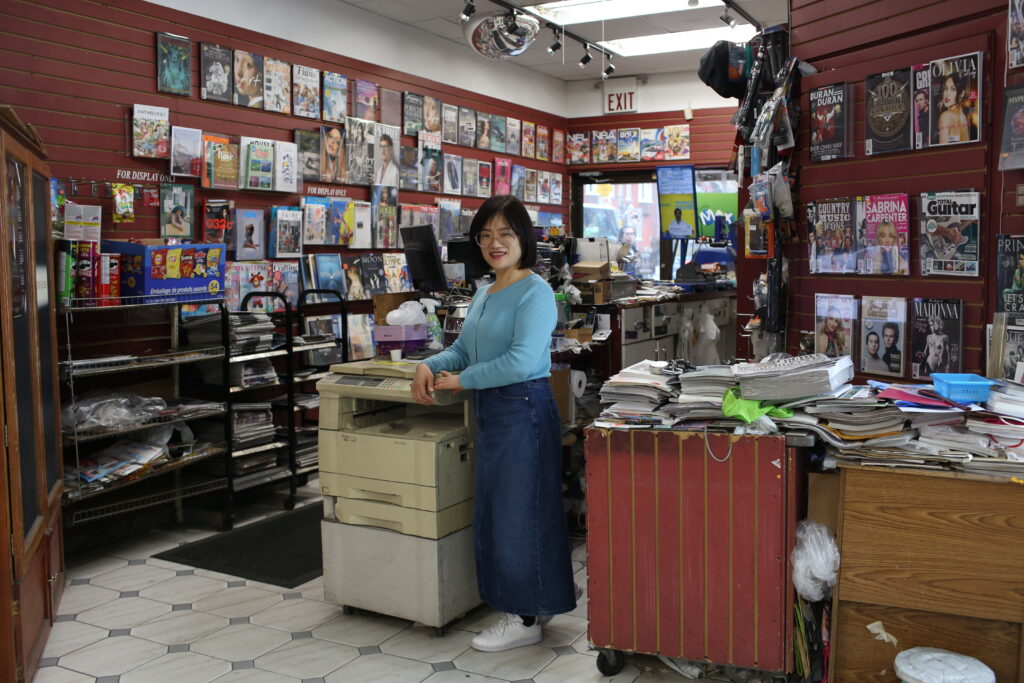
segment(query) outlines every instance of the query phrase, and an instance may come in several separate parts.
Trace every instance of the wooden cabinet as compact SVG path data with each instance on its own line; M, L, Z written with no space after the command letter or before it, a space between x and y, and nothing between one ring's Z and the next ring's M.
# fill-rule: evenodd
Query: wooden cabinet
M45 153L33 130L20 124L10 107L0 107L0 291L0 419L3 430L3 456L0 460L0 525L0 535L11 548L0 548L12 562L0 562L0 608L13 615L13 620L0 619L0 681L31 680L41 655L63 585L60 509L63 481L60 445L61 432L57 382L54 301L51 273L52 247L49 214L49 171L44 161Z
M833 621L833 679L838 683L899 682L892 665L897 652L916 646L933 646L974 656L992 668L999 683L1024 681L1024 492L1018 483L976 476L926 471L895 471L879 468L843 468L841 474L839 537L841 561ZM865 626L879 620L898 641L898 647L876 640Z

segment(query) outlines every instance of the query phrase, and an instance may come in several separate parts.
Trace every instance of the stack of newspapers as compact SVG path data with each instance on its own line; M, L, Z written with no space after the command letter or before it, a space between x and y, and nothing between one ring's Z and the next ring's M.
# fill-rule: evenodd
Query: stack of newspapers
M673 383L674 377L660 373L660 366L665 364L652 361L642 361L635 365L625 368L605 382L600 391L600 400L604 407L600 417L632 422L655 424L671 424L672 419L659 409L679 393Z
M826 394L848 383L854 377L854 366L850 356L830 357L820 353L802 356L789 356L776 360L768 360L757 363L740 363L730 367L733 375L739 384L743 399L777 401Z

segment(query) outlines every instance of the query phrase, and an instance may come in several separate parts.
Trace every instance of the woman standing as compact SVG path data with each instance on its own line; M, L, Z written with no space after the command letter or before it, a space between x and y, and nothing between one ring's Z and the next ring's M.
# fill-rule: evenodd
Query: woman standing
M478 650L495 652L540 642L543 625L553 615L573 610L576 604L567 528L561 496L561 423L547 378L550 374L549 344L556 320L554 296L546 281L529 270L536 260L536 240L526 207L510 194L489 198L477 212L470 229L471 238L496 276L494 284L481 288L474 297L456 343L418 366L412 389L414 399L425 405L433 403L432 391L473 389L477 424L473 529L478 587L482 599L503 614L493 627L475 636L470 644Z

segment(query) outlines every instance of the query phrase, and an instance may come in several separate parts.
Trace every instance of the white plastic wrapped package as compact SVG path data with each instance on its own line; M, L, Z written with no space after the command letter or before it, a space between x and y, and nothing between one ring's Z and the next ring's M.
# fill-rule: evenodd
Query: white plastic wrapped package
M796 543L791 555L793 583L800 596L809 601L816 602L825 598L835 584L840 561L839 551L832 531L826 525L806 519L799 522L796 529Z
M99 428L126 427L147 422L167 408L166 402L158 397L143 397L130 393L110 393L102 392L91 396L84 396L73 404L66 404L62 412L62 423L64 431L69 432Z
M895 673L906 683L995 683L996 679L993 671L978 659L965 655L931 647L916 647L901 652L896 656L894 664Z
M407 301L402 303L399 307L387 313L386 318L387 325L409 325L426 324L427 321L423 305L416 301Z

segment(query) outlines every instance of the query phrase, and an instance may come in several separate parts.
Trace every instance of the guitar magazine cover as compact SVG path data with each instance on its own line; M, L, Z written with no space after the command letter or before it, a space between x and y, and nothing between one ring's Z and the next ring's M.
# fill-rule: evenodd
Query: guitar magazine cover
M962 337L963 301L958 299L915 298L912 304L911 333L912 375L914 379L922 379L930 377L932 373L960 373L962 368Z
M980 51L930 62L930 146L968 143L980 141L981 119L981 82L983 55Z
M976 192L941 192L921 194L920 260L922 276L936 275L974 277L979 275L980 195Z
M811 124L810 161L817 162L851 157L851 142L849 138L851 100L847 83L839 83L812 89L809 95Z
M904 351L906 340L906 326L907 304L906 299L895 297L863 296L861 302L861 324L860 371L868 373L901 377L904 373Z
M912 149L912 128L911 68L906 68L867 76L865 82L865 153L869 155L906 151Z

